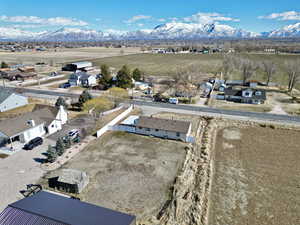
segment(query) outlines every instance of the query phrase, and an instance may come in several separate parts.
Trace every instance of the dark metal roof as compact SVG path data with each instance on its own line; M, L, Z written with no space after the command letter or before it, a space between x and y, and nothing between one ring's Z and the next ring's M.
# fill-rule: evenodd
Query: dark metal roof
M58 224L79 225L129 225L135 220L135 216L133 216L119 212L94 205L77 200L50 193L48 192L42 191L32 196L25 198L8 206L31 214L35 217L37 216L57 222ZM32 225L37 223L28 223L27 224L25 220L23 223L11 223L8 225L16 225L21 224ZM1 216L0 219L1 222Z
M266 100L266 91L264 90L253 89L249 88L243 89L238 89L226 88L224 92L225 95L228 96L233 96L240 97L242 99L253 99L262 100ZM247 91L245 90L251 90L253 93L252 97L243 97L242 95L243 91ZM258 92L260 92L260 95L255 94Z

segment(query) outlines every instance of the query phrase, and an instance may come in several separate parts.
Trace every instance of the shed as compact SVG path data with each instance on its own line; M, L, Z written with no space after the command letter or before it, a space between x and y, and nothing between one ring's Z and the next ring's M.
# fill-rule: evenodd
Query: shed
M58 176L55 176L48 179L49 187L59 189L57 190L62 190L66 192L73 193L81 193L82 190L87 186L89 182L89 178L86 172L78 171L80 170L70 169L63 169Z

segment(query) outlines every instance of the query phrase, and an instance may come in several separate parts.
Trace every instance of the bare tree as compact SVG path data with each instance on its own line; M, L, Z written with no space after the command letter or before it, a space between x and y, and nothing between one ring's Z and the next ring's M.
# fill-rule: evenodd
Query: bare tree
M237 63L239 64L239 68L242 74L243 84L245 85L248 79L250 79L253 75L256 70L257 70L258 66L251 60L247 58L240 58Z
M232 71L233 67L233 57L230 55L225 55L223 56L222 67L224 77L223 77L226 81L228 78L228 73Z
M261 66L266 75L267 79L267 86L269 86L270 81L275 73L277 68L275 63L269 60L265 60L267 61L263 61Z
M300 69L299 64L300 66L300 61L298 60L290 60L285 62L285 69L288 75L288 90L290 93L293 89L296 83L298 83L300 80Z

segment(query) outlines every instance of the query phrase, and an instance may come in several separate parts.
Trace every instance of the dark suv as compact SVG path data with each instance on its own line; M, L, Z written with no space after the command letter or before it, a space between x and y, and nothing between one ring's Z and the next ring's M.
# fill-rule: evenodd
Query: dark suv
M27 150L31 150L38 146L43 144L43 139L41 137L37 137L33 139L26 144L25 144L23 149Z

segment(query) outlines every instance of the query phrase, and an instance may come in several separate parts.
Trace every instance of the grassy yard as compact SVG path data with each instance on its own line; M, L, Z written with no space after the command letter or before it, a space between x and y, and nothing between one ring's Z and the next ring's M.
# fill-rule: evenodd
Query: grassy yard
M8 155L4 154L0 154L0 159L3 159L8 157Z

